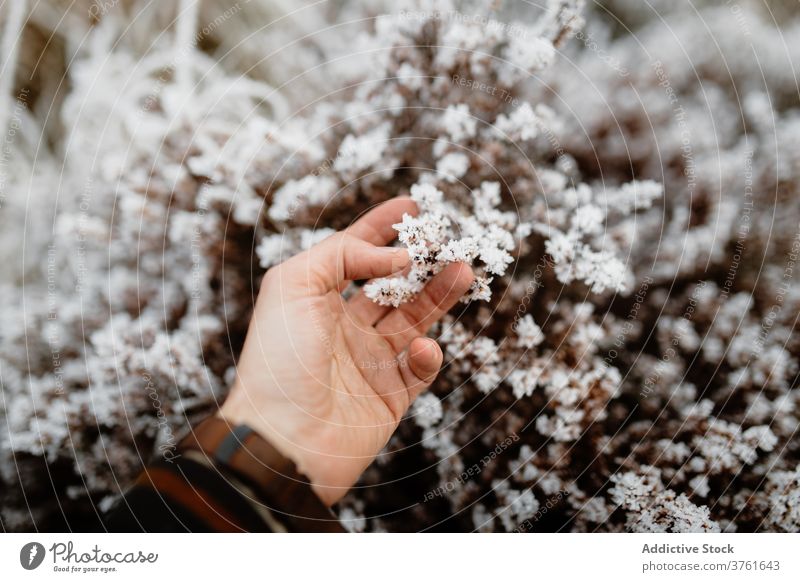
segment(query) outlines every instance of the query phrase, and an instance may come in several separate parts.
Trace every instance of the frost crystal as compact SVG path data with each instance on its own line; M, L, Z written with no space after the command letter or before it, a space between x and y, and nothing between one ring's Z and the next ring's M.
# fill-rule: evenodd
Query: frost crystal
M411 414L418 425L423 428L430 428L436 425L442 419L443 413L441 401L432 393L426 393L417 398L412 407Z

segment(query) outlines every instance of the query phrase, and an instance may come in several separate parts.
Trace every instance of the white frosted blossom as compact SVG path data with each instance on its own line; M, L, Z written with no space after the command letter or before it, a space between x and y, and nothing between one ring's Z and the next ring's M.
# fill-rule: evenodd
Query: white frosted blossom
M453 152L445 155L437 162L436 169L437 173L443 177L448 182L455 182L466 174L469 167L469 158L465 154L458 152Z
M531 140L537 137L543 129L547 128L547 120L554 114L546 106L538 105L535 112L529 103L525 102L516 109L508 116L504 114L499 116L494 125L497 130L509 138L513 141L519 139L523 141Z
M273 202L269 209L269 215L273 220L282 221L290 220L299 209L307 205L313 206L325 204L334 196L338 187L336 182L330 178L313 176L307 176L299 180L292 180L278 190L275 194Z
M345 173L355 173L364 171L371 168L380 162L384 151L387 146L389 131L388 125L382 125L362 135L348 134L341 144L333 167L338 171Z
M477 135L477 121L470 113L469 108L466 104L450 105L445 111L441 119L441 123L444 130L451 140L455 142L460 142Z
M431 428L440 422L443 416L442 403L433 393L426 393L419 396L414 403L411 409L411 413L417 425L423 428Z
M471 213L445 202L443 193L429 182L415 184L411 189L411 197L422 211L417 217L405 215L402 222L395 225L399 241L407 247L411 260L411 271L405 278L406 283L399 283L397 277L376 280L365 286L365 295L381 304L396 306L413 298L429 279L451 262L464 262L476 266L479 284L468 292L469 299L489 300L490 294L488 283L490 278L482 275L502 275L513 261L512 251L516 244L512 231L517 224L514 214L497 210L501 200L499 184L485 182L472 193L473 204ZM458 234L467 235L458 239Z
M544 341L545 337L540 327L534 321L530 315L526 315L516 323L517 345L524 348L530 349L540 344Z
M501 70L505 82L512 83L517 79L523 78L529 72L541 71L551 65L555 57L555 48L550 40L536 37L528 38L513 34L503 56L509 61Z

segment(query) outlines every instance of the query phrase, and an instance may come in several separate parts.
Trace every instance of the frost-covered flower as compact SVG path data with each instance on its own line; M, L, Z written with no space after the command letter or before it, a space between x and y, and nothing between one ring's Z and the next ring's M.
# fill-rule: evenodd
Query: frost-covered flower
M553 113L550 109L543 105L538 105L535 112L529 103L525 102L516 109L510 115L500 114L494 124L495 129L508 137L513 141L519 139L523 141L531 140L537 137L542 129L547 128L547 120L553 117Z
M389 125L383 124L361 135L348 134L341 143L334 165L334 169L343 173L357 173L371 168L381 162L383 153L387 146L387 140L389 136Z
M330 178L310 175L304 177L299 180L292 180L275 192L272 204L269 208L269 217L277 221L287 221L291 219L297 210L305 206L321 206L330 201L338 189L337 183Z
M433 393L425 393L418 397L411 409L411 414L418 425L423 428L431 428L440 422L443 416L443 411L441 401Z
M530 315L526 315L516 323L517 346L529 349L539 345L544 341L545 337L540 327L534 321Z
M456 152L451 152L442 157L437 163L436 168L437 173L443 177L448 182L455 182L466 174L470 164L468 156L462 153Z
M467 138L475 137L477 133L477 120L471 115L468 105L465 104L449 105L441 119L441 124L444 130L451 140L455 142L463 141Z
M381 304L396 306L413 298L429 279L451 262L464 262L475 266L480 281L487 282L491 278L485 275L502 275L513 260L511 253L515 246L515 240L511 230L517 225L514 215L496 209L501 201L499 184L485 182L472 193L473 207L462 210L444 200L444 194L430 183L422 182L411 187L411 197L422 211L417 217L405 215L402 222L395 225L399 241L407 246L411 260L411 269L403 284L395 277L376 280L365 286L365 295ZM467 292L470 299L488 300L491 294L486 283Z

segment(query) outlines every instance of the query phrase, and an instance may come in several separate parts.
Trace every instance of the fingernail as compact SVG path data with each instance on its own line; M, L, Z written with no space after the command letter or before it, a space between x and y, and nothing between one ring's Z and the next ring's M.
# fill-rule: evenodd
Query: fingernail
M393 247L378 247L379 251L388 255L397 256L407 256L407 252L406 249Z
M419 347L412 352L412 356L416 357L422 355L426 352L428 352L428 355L433 355L431 354L433 346L430 342L424 342L421 347Z
M438 355L439 348L437 342L426 341L421 348L415 349L412 355L417 357L423 355L423 354L429 357L434 357Z
M402 248L388 247L380 247L381 252L391 256L392 262L392 270L397 271L403 268L408 262L409 258L407 250Z

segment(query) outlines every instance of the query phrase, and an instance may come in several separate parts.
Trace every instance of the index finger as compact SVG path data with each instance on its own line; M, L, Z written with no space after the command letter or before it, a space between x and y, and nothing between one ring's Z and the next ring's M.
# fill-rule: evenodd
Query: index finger
M462 263L452 263L434 277L414 300L404 304L388 313L375 327L398 352L405 348L416 337L426 334L432 325L441 319L459 300L469 289L474 279L474 275L470 266Z

